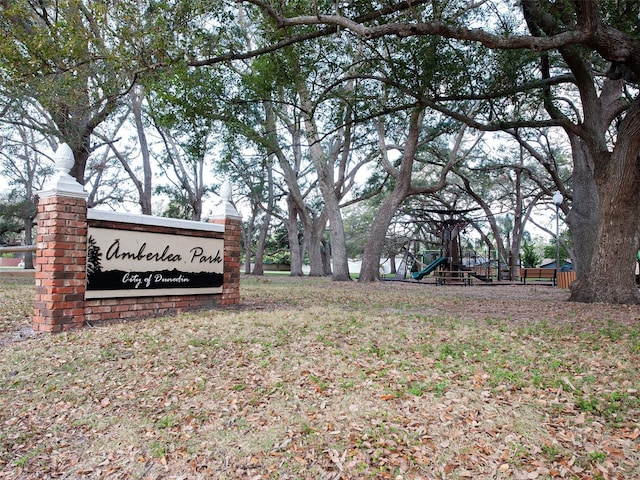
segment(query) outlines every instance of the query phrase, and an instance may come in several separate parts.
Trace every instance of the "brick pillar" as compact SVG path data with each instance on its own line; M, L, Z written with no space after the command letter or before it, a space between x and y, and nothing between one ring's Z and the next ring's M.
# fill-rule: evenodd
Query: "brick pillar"
M223 278L222 297L220 301L220 305L227 305L238 304L240 301L240 294L239 287L240 279L241 229L241 217L231 202L231 188L229 183L225 182L222 186L220 194L222 200L222 204L215 213L211 222L225 225L224 242L224 269Z
M56 153L56 167L58 171L52 182L39 193L37 224L37 249L35 267L35 280L36 290L33 326L34 331L57 332L82 326L84 319L84 294L86 286L87 200L87 196L82 187L68 173L73 163L73 155L68 145L62 144Z

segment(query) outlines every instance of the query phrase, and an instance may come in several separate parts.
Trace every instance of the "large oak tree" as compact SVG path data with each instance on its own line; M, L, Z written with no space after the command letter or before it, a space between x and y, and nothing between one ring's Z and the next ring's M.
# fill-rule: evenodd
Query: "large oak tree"
M85 184L85 170L89 156L93 151L92 136L97 127L114 113L133 87L158 72L183 67L188 61L186 52L193 56L205 50L209 56L218 47L217 36L221 29L213 27L211 17L219 13L209 2L184 2L180 0L161 0L150 2L107 2L100 0L0 0L0 28L4 34L0 38L0 90L3 107L27 115L20 108L26 98L39 105L52 120L52 125L40 125L42 130L70 146L76 159L71 173L80 183Z
M572 74L581 109L573 115L561 116L548 123L564 127L581 142L597 189L599 218L591 262L572 286L572 300L588 302L640 303L640 297L635 282L634 271L640 221L640 159L640 101L635 93L624 98L624 82L635 84L640 76L640 43L637 30L638 2L602 2L575 0L523 0L519 2L453 2L445 8L438 2L428 2L427 8L420 8L420 2L404 4L402 8L411 14L401 18L391 15L370 23L361 3L354 3L352 16L347 5L340 11L326 10L327 14L309 9L309 14L288 17L270 5L258 0L247 0L261 7L280 28L315 25L330 26L349 31L364 40L393 36L399 37L438 36L460 41L460 48L464 49L465 42L474 42L492 50L546 51L559 53L562 62L554 65L555 70ZM528 27L527 31L505 21L504 12L519 10Z

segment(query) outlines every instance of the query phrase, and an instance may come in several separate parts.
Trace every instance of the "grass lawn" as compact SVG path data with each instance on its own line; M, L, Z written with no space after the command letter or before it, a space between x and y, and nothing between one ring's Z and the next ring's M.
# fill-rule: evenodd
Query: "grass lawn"
M266 279L242 278L242 304L236 308L106 325L15 342L15 332L29 325L34 287L24 283L0 283L0 453L0 479L64 478L69 479L463 479L625 479L640 478L640 307L567 303L568 292L545 286L453 287L386 282L371 285L271 276Z

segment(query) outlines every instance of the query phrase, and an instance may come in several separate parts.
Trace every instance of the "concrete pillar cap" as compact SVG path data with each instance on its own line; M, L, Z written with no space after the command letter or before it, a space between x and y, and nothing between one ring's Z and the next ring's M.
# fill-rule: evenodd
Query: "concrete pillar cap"
M75 162L73 152L67 143L62 143L57 149L54 157L56 169L56 173L38 194L42 198L60 196L85 199L89 196L84 190L83 185L77 182L69 173Z

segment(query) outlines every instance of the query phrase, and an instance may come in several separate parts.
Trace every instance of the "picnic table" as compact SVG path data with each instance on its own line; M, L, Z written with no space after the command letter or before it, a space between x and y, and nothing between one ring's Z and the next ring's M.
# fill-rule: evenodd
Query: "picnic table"
M471 285L471 273L467 271L455 270L437 270L433 273L436 279L436 285L456 284Z

